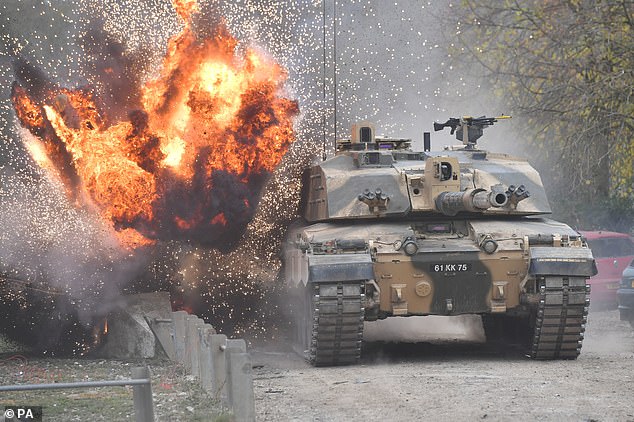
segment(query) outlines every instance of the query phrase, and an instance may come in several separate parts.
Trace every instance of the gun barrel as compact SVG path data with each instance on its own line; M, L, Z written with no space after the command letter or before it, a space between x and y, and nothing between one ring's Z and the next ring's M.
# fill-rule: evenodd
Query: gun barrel
M473 212L480 212L495 207L495 208L504 207L508 202L508 198L506 194L502 192L495 192L483 189L471 189L460 192L442 192L436 198L435 203L437 210L448 216L453 216L462 211Z

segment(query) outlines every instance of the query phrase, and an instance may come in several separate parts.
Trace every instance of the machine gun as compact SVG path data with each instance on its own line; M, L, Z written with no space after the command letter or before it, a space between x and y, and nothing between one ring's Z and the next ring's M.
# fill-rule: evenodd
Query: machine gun
M464 116L461 118L451 118L444 123L440 123L434 122L434 130L439 131L447 127L451 128L451 134L456 133L456 138L463 142L463 143L467 149L473 149L476 144L478 139L482 136L484 127L492 125L500 119L510 119L512 116L503 115L495 117L486 117L484 116L476 118L469 116Z

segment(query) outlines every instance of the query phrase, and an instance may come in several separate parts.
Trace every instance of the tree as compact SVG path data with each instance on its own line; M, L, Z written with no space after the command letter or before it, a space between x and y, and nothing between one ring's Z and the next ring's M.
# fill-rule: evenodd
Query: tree
M564 204L552 204L556 213L573 224L626 230L632 228L634 212L634 41L632 29L634 2L630 0L509 0L494 2L483 0L463 0L461 7L453 6L456 32L461 57L468 56L479 64L510 108L521 115L523 124L522 132L527 134L532 148L542 158L538 164L551 187L551 194L572 199ZM591 205L600 204L600 209Z

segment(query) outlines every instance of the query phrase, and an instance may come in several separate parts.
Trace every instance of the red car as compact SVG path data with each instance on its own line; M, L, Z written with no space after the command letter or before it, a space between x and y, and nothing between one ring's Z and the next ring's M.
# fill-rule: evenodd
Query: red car
M589 279L589 283L591 286L591 297L590 302L593 309L615 309L617 306L616 292L619 287L622 274L624 270L634 258L634 241L628 234L615 232L603 231L579 231L586 239L595 259L598 271L598 274Z

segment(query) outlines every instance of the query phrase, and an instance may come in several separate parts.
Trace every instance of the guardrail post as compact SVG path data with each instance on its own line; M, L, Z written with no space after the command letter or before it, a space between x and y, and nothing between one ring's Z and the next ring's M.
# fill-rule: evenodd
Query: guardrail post
M212 394L213 372L212 352L211 347L210 336L216 333L215 328L208 324L199 327L200 347L199 359L200 379L201 385L204 390Z
M227 339L226 335L220 334L214 334L209 337L212 354L213 375L212 390L213 397L220 400L224 403L226 402L226 369L224 351L220 346L225 346Z
M242 339L227 339L225 347L225 355L226 381L226 385L227 401L230 407L234 407L233 406L235 402L232 393L234 392L231 384L235 377L239 376L239 373L233 374L232 369L230 358L232 353L246 353L246 342Z
M133 397L135 412L135 417L137 422L154 422L154 415L152 395L151 384L149 381L148 384L133 385ZM132 379L146 379L150 380L150 373L148 367L136 367L132 369Z
M185 362L185 351L186 347L185 343L186 331L186 324L185 319L188 314L184 311L177 311L172 313L173 326L174 336L174 345L175 349L176 361L182 364L186 363Z
M239 352L234 349L227 350L228 366L228 381L227 385L232 409L237 422L255 422L255 409L253 383L252 368L251 360L248 353Z
M191 371L190 373L197 378L200 378L199 365L199 350L200 344L199 340L198 327L204 324L204 321L194 315L190 315L186 318L187 324L186 347L186 358L185 365L188 366Z

